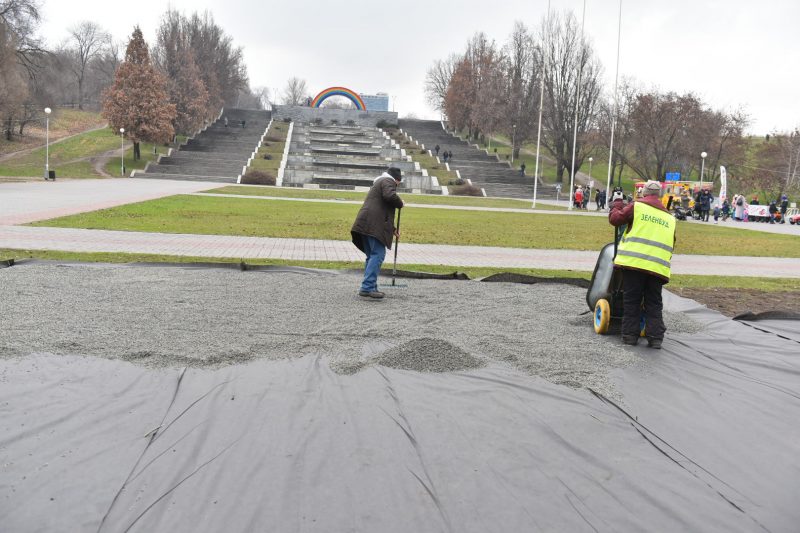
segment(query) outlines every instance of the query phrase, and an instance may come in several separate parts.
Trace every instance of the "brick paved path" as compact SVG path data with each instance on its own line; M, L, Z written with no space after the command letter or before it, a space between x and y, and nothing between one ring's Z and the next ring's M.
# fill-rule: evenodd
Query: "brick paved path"
M55 250L82 252L117 252L245 259L266 258L293 260L362 261L365 257L348 241L150 233L116 231L14 226L0 226L0 248ZM411 244L400 243L398 263L408 264L556 269L586 271L593 270L598 253L593 251L551 250L467 246ZM677 274L707 274L740 276L800 278L800 259L720 256L676 255L673 259L673 272Z
M71 251L76 252L110 252L249 259L266 258L291 260L362 261L364 256L348 241L170 234L18 226L24 223L177 194L189 194L208 189L216 184L180 181L123 179L54 182L10 183L0 185L0 248ZM401 244L398 262L404 264L556 269L586 271L593 270L598 252L442 245ZM751 257L676 255L673 260L673 272L680 274L704 274L800 278L800 259ZM551 211L546 213L561 216L575 216Z

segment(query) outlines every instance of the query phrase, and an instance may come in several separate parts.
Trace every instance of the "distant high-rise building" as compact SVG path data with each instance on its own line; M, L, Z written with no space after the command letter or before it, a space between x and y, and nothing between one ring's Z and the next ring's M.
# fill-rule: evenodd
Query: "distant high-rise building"
M374 95L360 94L360 96L364 103L367 111L389 111L389 95L386 93L380 93L380 92Z

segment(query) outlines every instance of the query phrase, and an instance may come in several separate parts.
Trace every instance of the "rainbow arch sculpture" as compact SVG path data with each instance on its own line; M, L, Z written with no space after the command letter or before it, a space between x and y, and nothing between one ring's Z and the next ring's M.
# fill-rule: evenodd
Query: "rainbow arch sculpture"
M363 101L358 94L351 90L344 87L330 87L318 93L311 103L311 107L319 108L323 101L332 96L343 96L349 99L355 105L358 110L366 111L366 107Z

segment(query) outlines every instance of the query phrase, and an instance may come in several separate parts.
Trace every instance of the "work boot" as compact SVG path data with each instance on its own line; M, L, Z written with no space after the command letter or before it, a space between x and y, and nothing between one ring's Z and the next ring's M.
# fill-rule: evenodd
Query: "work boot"
M376 299L381 299L385 297L385 293L375 290L371 291L359 291L359 296L367 298Z
M640 337L637 334L636 336L630 335L623 335L622 338L623 343L627 345L636 346Z
M655 349L661 349L662 345L663 339L652 338L648 338L648 347Z

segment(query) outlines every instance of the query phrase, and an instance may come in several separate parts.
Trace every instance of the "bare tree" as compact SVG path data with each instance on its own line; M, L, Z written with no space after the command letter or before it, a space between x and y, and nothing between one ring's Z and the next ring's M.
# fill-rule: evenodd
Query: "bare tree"
M563 173L571 164L577 107L577 139L575 149L576 156L575 169L579 169L583 161L589 154L584 148L584 136L594 125L601 92L601 65L587 39L581 40L578 21L572 12L561 15L553 14L542 22L540 38L544 75L545 104L543 145L556 160L558 181L563 183Z
M471 113L473 103L476 99L476 93L471 72L473 64L465 57L456 65L448 87L444 102L444 108L449 124L457 130L467 129L470 136L474 125Z
M206 12L201 15L194 13L191 17L182 19L183 32L194 55L206 88L209 94L209 108L212 115L218 113L221 105L234 105L238 98L240 90L248 87L248 78L242 48L234 45L232 40L214 20L210 13Z
M325 108L332 109L356 109L356 108L352 101L345 97L336 95L325 100L320 106Z
M483 32L477 32L468 42L463 59L456 65L450 80L444 102L444 108L450 122L458 129L467 129L468 136L477 138L480 133L480 124L481 118L485 119L490 113L486 112L481 116L479 109L481 105L480 97L496 85L498 72L502 58L494 42L489 40Z
M109 34L94 22L84 21L69 30L70 35L67 48L71 60L69 67L74 77L78 87L78 108L82 110L85 96L84 87L89 63L95 59L100 57L107 48L111 39Z
M266 101L259 92L252 90L248 87L240 90L236 106L240 108L261 110L265 108L264 102Z
M538 55L533 36L523 22L516 21L508 42L505 47L505 72L507 81L502 99L505 105L503 126L505 132L512 141L513 157L517 158L522 145L536 130L537 123L538 91L541 69L541 59Z
M424 90L427 102L437 111L444 111L444 102L450 82L457 64L461 61L462 57L457 54L451 54L446 60L436 60L433 65L427 72Z
M756 181L760 188L780 195L781 193L798 189L800 185L800 126L789 132L772 132L769 142L760 145L757 150L755 159L757 167L746 169L754 178L750 181Z
M616 123L613 154L611 154L611 183L616 179L620 183L622 174L625 168L625 156L629 151L633 133L631 118L636 97L641 91L636 80L629 78L623 78L618 87ZM598 140L595 152L607 155L614 110L613 95L609 96L600 102L598 116Z
M260 109L267 109L271 107L271 93L269 88L265 86L261 86L252 88L252 93L258 100L260 104Z
M41 59L46 53L42 45L41 40L36 34L41 18L40 8L41 2L37 0L0 0L0 25L4 26L13 42L18 63L28 71L29 76L34 76L39 68Z
M704 180L712 182L716 179L720 164L733 168L743 167L747 148L743 133L748 123L748 117L740 111L730 113L712 109L691 92L681 95L671 92L663 93L654 89L647 91L632 91L622 94L620 110L620 142L615 149L615 156L620 158L620 163L628 166L643 179L661 180L667 171L678 171L687 177L699 170L700 152L707 152Z
M296 77L292 77L287 82L282 95L282 103L285 105L294 105L292 106L302 105L308 97L307 94L307 90L306 81Z
M28 96L28 87L24 69L19 63L17 53L16 40L14 35L4 24L0 24L0 110L4 134L7 140L12 140L15 122L15 116L19 114Z

